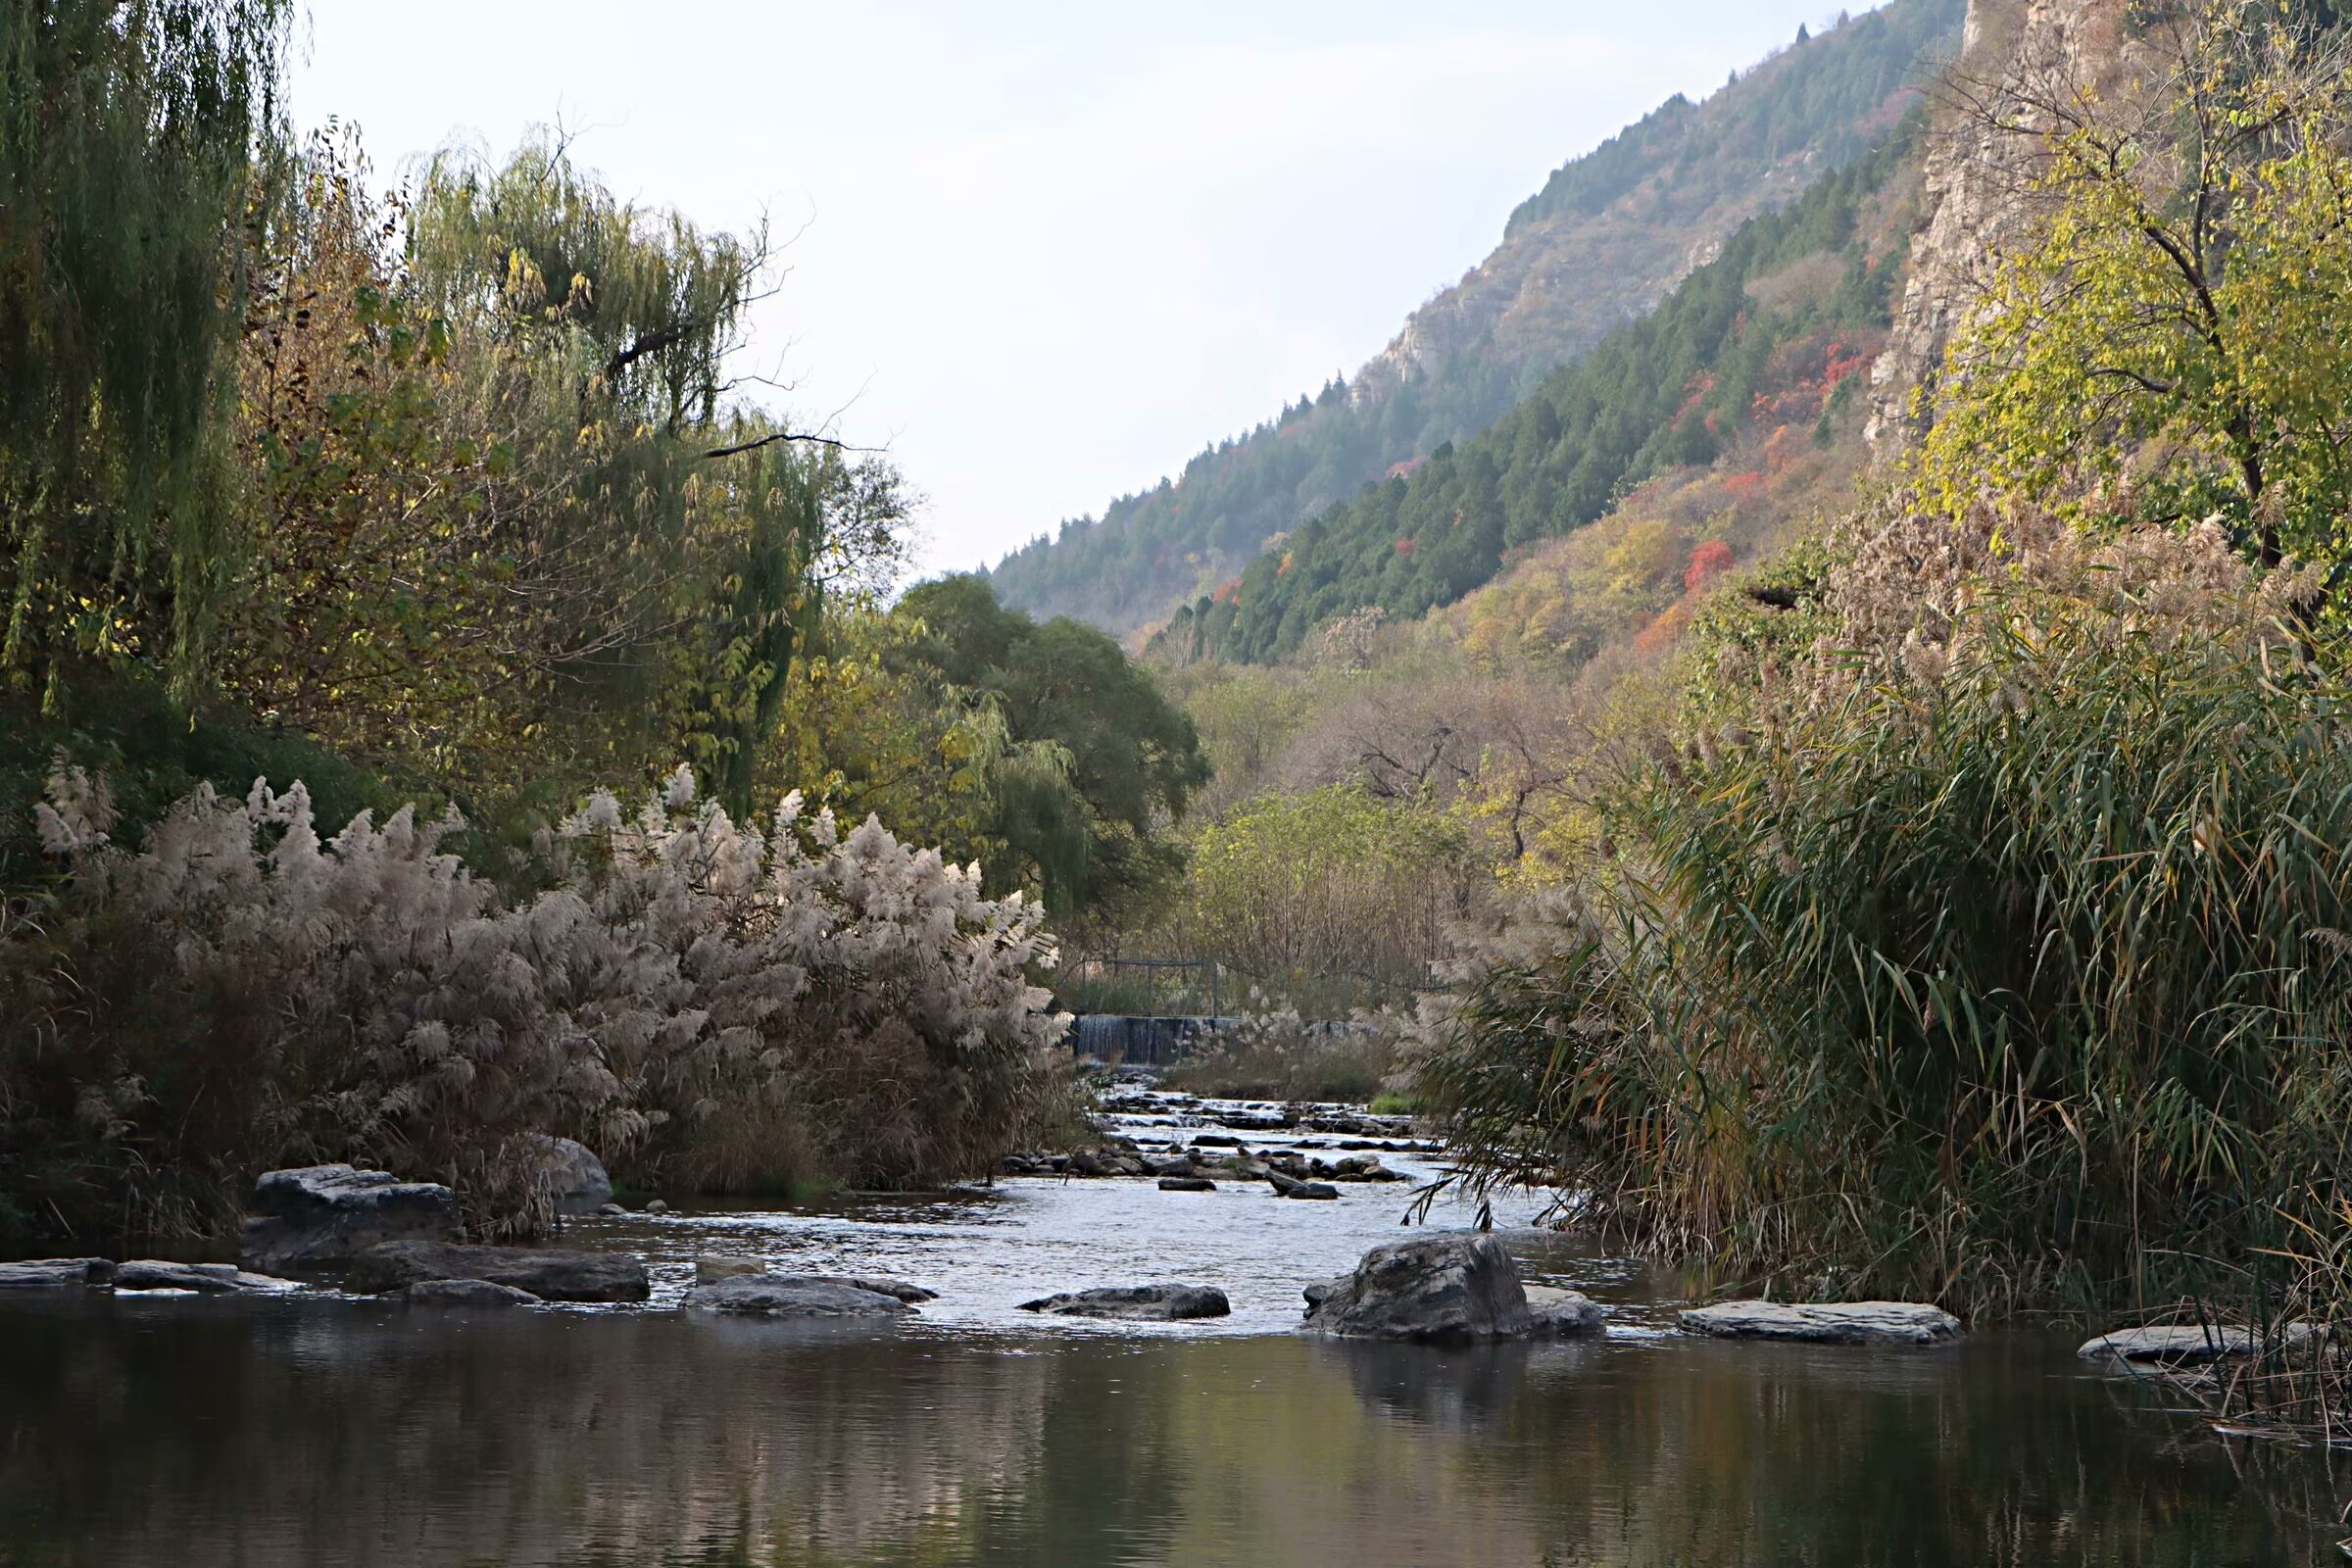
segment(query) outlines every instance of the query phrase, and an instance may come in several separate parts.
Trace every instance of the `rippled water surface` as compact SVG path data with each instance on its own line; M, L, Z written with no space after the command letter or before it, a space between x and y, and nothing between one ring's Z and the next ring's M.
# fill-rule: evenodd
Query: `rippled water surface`
M1036 1565L1940 1564L2256 1565L2341 1562L2335 1514L2352 1482L2310 1453L2224 1443L2139 1387L2082 1374L2061 1337L1998 1334L1938 1353L1721 1345L1675 1336L1662 1283L1497 1216L1532 1276L1579 1285L1613 1307L1611 1334L1599 1342L1466 1351L1311 1342L1295 1336L1299 1284L1340 1271L1395 1229L1409 1188L1350 1186L1337 1204L1275 1200L1260 1187L1162 1195L1150 1182L1019 1180L968 1199L850 1202L826 1212L724 1211L597 1222L571 1240L646 1253L662 1285L652 1309L449 1314L343 1298L0 1302L0 1564L488 1564ZM831 1332L665 1311L700 1252L767 1257L792 1270L895 1272L943 1291L916 1323L885 1331ZM1152 1279L1219 1284L1234 1299L1230 1321L1143 1328L1040 1323L1016 1303L1053 1290Z

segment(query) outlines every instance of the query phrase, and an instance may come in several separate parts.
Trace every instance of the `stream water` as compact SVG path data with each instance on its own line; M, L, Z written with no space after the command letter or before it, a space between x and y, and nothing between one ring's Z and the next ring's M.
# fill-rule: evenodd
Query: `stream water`
M725 1208L580 1223L566 1241L646 1254L659 1284L651 1307L444 1313L351 1298L29 1299L0 1303L0 1564L285 1567L318 1564L1037 1565L2286 1565L2336 1562L2352 1478L2311 1452L2221 1440L2148 1385L2090 1375L2071 1357L2072 1335L2002 1331L1936 1353L1717 1344L1672 1333L1673 1283L1527 1225L1533 1202L1494 1215L1529 1277L1578 1286L1612 1308L1604 1339L1469 1350L1314 1342L1295 1335L1300 1284L1339 1272L1396 1230L1409 1186L1347 1186L1339 1202L1280 1201L1256 1184L1176 1195L1146 1181L1019 1178L971 1195L776 1209ZM828 1331L674 1313L693 1257L760 1256L789 1271L897 1273L943 1293L903 1328ZM1236 1308L1230 1320L1156 1326L1040 1322L1017 1302L1055 1290L1158 1279L1221 1285ZM1140 1137L1187 1136L1165 1113L1130 1122ZM1388 1163L1426 1176L1426 1159L1391 1154Z

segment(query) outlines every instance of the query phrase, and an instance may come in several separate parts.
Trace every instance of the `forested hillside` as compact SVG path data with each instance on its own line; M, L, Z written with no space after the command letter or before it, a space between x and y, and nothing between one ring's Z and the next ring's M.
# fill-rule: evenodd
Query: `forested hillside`
M1294 652L1319 624L1366 608L1406 619L1454 601L1494 577L1510 552L1595 521L1628 485L1668 466L1712 464L1738 435L1763 420L1784 440L1830 440L1829 404L1853 395L1886 318L1889 287L1902 255L1885 219L1912 170L1912 136L1900 128L1872 156L1818 184L1793 207L1751 222L1649 317L1618 328L1585 359L1556 372L1507 417L1458 449L1448 442L1409 476L1393 476L1325 513L1250 564L1239 580L1180 611L1152 646L1172 662L1211 658L1260 662Z
M1679 96L1593 152L1565 166L1510 217L1504 240L1487 260L1414 315L1395 342L1347 383L1334 380L1246 434L1203 449L1177 478L1111 503L1101 519L1077 518L1011 555L989 575L1007 604L1045 613L1071 613L1124 635L1230 580L1279 535L1394 469L1479 433L1626 320L1642 316L1749 219L1779 208L1886 136L1930 65L1956 45L1964 0L1901 0L1795 44L1696 104Z

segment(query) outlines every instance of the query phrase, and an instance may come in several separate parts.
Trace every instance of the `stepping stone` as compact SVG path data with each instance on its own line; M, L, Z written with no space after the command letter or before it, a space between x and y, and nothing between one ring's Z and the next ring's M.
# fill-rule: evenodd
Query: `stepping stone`
M1822 1344L1930 1346L1950 1343L1962 1337L1958 1319L1930 1304L1878 1301L1839 1303L1787 1303L1740 1299L1686 1310L1678 1315L1684 1331L1717 1338L1770 1340Z

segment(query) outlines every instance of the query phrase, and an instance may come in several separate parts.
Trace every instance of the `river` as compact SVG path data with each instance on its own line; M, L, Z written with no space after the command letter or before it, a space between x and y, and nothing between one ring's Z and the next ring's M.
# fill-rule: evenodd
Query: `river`
M1036 1565L1343 1565L1348 1568L1516 1565L2285 1565L2340 1562L2338 1510L2352 1483L2317 1454L2219 1439L2150 1386L2087 1373L2064 1332L1999 1331L1934 1352L1721 1344L1672 1332L1675 1282L1537 1229L1531 1199L1494 1216L1530 1278L1577 1286L1612 1308L1606 1337L1573 1344L1448 1349L1309 1341L1295 1335L1299 1289L1395 1235L1409 1187L1348 1186L1338 1203L1278 1200L1259 1185L1164 1194L1148 1181L1015 1178L983 1193L759 1210L734 1206L579 1223L567 1241L644 1253L659 1283L651 1307L442 1313L331 1295L257 1299L123 1297L0 1303L0 1564L288 1568L318 1564ZM943 1293L906 1327L830 1332L672 1312L697 1254L767 1257L790 1271L897 1273ZM1230 1320L1156 1326L1040 1322L1017 1302L1058 1289L1162 1279L1223 1286L1236 1307Z

